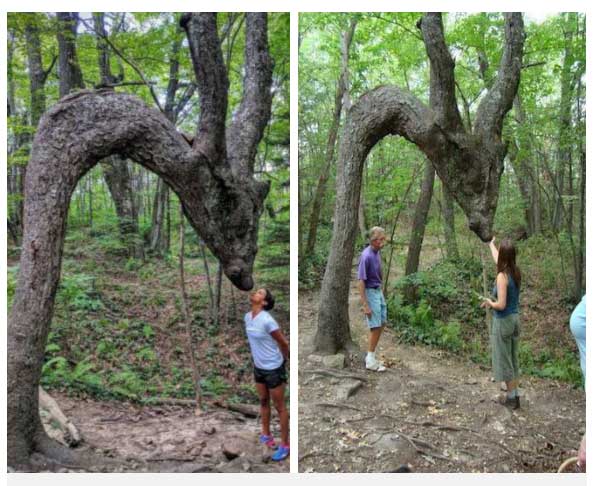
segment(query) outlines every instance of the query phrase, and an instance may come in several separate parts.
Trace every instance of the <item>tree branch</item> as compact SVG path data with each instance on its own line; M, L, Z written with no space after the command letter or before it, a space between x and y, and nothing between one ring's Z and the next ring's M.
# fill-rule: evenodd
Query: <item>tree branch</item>
M217 30L217 13L187 13L182 15L180 22L181 27L186 31L194 70L199 91L200 105L200 116L193 149L203 154L211 164L220 163L226 159L225 126L227 109L229 82L222 56Z
M504 14L505 20L504 24L505 38L500 66L496 79L480 103L477 112L474 128L475 133L487 138L492 138L496 137L500 139L503 120L506 114L511 108L519 84L522 66L523 48L525 35L522 14L518 12Z
M427 13L422 18L419 23L428 57L430 61L430 106L437 113L438 123L443 129L454 130L463 130L460 114L458 110L455 92L454 62L450 54L445 41L441 13Z
M90 26L88 22L85 19L81 18L82 23L91 31L95 32L97 36L101 37L109 46L119 58L120 58L134 70L139 76L143 82L149 89L152 97L158 109L164 114L164 111L158 98L153 87L151 82L147 80L143 73L137 65L131 60L126 57L115 45L109 38L109 37L102 32L97 31L94 27Z
M230 158L233 167L252 173L258 144L262 138L266 126L270 117L272 97L271 91L273 63L268 50L267 25L267 13L246 13L245 69L243 98L230 127L227 134L227 138Z

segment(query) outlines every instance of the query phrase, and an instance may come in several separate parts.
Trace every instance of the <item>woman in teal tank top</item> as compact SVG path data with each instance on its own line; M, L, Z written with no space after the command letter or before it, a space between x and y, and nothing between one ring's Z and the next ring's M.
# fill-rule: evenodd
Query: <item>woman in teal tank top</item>
M518 344L520 333L520 325L518 308L519 304L519 292L521 284L521 273L516 264L516 251L512 242L508 239L503 240L497 250L493 238L490 244L491 253L497 266L497 277L493 294L496 300L486 298L481 306L493 309L493 315L490 339L491 343L492 365L494 379L498 382L505 382L507 387L507 395L500 401L504 405L517 410L520 406L520 400L518 390L519 369L518 354Z

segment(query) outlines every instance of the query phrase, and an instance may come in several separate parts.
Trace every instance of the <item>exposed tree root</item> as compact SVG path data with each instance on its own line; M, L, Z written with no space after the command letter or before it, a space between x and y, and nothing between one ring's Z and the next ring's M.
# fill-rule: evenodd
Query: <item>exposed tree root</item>
M304 372L307 373L315 374L337 378L349 378L360 381L364 382L368 382L368 378L359 374L350 373L342 372L338 372L322 369L305 369Z
M82 439L81 435L76 427L64 414L57 403L48 393L44 391L42 387L39 387L39 406L48 412L53 420L59 425L64 434L64 437L69 446L75 447L81 443Z

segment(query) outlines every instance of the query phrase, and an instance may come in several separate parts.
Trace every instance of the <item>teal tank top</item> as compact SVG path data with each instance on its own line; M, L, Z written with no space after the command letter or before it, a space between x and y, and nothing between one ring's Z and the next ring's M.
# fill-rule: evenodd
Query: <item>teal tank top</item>
M494 310L495 314L498 318L503 318L511 314L518 313L519 295L519 290L514 280L511 276L507 275L508 278L506 306L503 310ZM493 289L493 294L498 300L498 295L496 283Z

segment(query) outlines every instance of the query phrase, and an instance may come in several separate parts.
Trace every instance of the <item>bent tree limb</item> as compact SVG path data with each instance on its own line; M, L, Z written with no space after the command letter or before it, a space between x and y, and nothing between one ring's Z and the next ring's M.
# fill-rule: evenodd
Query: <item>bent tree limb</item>
M8 324L8 408L7 413L8 465L29 467L31 454L38 450L49 458L73 461L73 455L47 437L39 416L39 384L46 342L53 314L54 300L59 280L68 208L72 194L80 178L101 160L114 154L131 159L157 174L177 193L187 220L222 264L224 273L240 289L247 290L253 287L252 270L257 248L258 223L269 186L252 178L252 162L238 151L233 161L228 158L222 131L208 123L208 114L215 107L219 110L222 93L210 90L217 81L204 72L197 80L198 90L202 93L200 130L192 148L165 116L136 97L110 90L81 91L63 98L42 117L35 137L25 183L24 231L18 283ZM197 33L187 32L191 46L202 41L215 49L201 50L194 60L196 71L221 62L215 14L186 14L184 19L208 27ZM255 103L271 103L269 94L255 94L260 89L271 89L262 82L258 88L244 91ZM252 13L246 15L260 20L250 24L267 39L266 14ZM261 50L268 48L266 42L246 51L246 62L254 62L253 57L268 58ZM270 106L262 106L258 111L263 114L270 114ZM260 141L256 135L246 142L257 146ZM226 120L219 113L214 120L219 124ZM214 144L211 139L215 134L222 138ZM253 147L243 153L254 154Z
M491 240L492 224L497 205L499 182L503 170L506 146L500 138L504 116L511 108L520 81L524 33L521 13L504 13L504 49L497 78L480 103L472 131L467 131L461 122L455 99L454 63L450 56L445 42L440 14L426 14L419 23L430 62L430 107L424 104L412 94L394 86L382 86L366 93L353 105L346 118L339 153L333 236L321 292L317 334L315 338L315 351L323 353L333 353L352 345L349 328L348 297L357 225L363 166L370 150L385 136L398 135L415 144L429 159L446 188L454 197L468 218L469 226L484 241Z

